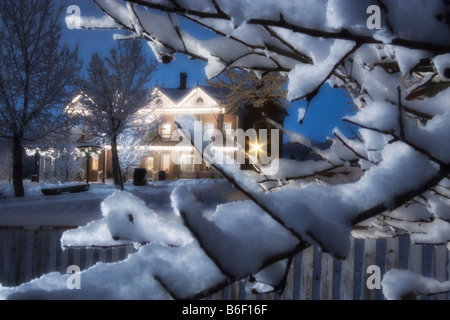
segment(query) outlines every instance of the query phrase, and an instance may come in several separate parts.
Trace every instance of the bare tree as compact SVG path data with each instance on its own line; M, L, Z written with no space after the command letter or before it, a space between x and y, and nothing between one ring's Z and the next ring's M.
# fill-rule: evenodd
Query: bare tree
M87 78L82 81L82 97L78 102L79 110L82 114L82 120L95 136L101 136L111 143L112 159L112 170L115 185L123 190L124 188L118 152L118 136L126 129L133 126L133 122L140 121L137 117L137 112L149 104L152 98L151 91L148 87L152 74L158 66L155 59L148 61L142 50L142 43L138 40L132 40L119 41L116 48L111 49L109 57L101 58L97 53L93 54L87 71Z
M139 165L142 157L147 153L142 143L145 141L146 136L137 130L133 130L133 128L129 128L123 131L119 136L117 140L117 143L120 149L119 156L120 168L123 174L123 180L126 181L129 173L130 169Z
M251 71L234 69L227 69L221 76L211 80L206 80L211 87L221 89L219 92L223 92L222 101L225 101L222 105L226 108L228 112L236 112L238 107L249 105L255 108L262 108L267 101L275 101L286 109L288 105L286 98L287 94L286 87L286 78L279 73L275 72L258 75Z
M78 73L81 66L78 59L78 49L71 50L68 46L60 46L60 39L61 27L60 18L64 8L62 6L56 7L52 0L24 1L17 1L7 0L0 3L0 137L13 140L13 179L15 196L24 196L22 165L22 155L24 151L24 143L37 140L47 136L62 126L66 121L66 114L63 108L77 79Z
M83 158L77 146L76 139L73 135L72 131L70 129L57 138L54 144L54 152L53 152L55 171L55 175L58 181L65 182L70 182L74 180L82 168Z
M155 138L155 129L160 125L162 121L160 117L156 117L150 122L143 126L131 127L126 129L118 136L117 143L120 149L119 156L120 165L125 182L126 181L131 169L140 165L142 159L148 152L146 147L151 140ZM146 108L145 114L151 117L152 109Z

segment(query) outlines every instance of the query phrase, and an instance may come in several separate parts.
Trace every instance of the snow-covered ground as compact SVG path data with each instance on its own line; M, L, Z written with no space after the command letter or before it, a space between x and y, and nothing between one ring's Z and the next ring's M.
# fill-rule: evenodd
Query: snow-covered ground
M101 183L91 183L88 191L77 193L64 193L57 195L47 196L42 193L40 189L57 186L55 184L31 182L25 182L25 196L20 198L14 198L13 185L3 180L0 184L0 193L4 195L0 200L0 227L10 226L23 227L30 229L44 226L49 227L74 227L84 225L91 221L102 218L101 203L117 190L111 182ZM159 214L167 214L173 212L170 202L170 194L176 186L188 185L199 198L216 204L222 201L243 199L242 195L235 191L229 183L224 180L213 180L199 179L195 180L162 181L150 182L145 186L135 186L131 183L126 184L125 189L144 201L149 207ZM214 193L209 192L214 189Z

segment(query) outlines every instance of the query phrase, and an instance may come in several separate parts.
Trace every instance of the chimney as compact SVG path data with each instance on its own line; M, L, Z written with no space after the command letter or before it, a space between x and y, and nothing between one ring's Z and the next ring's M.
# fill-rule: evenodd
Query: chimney
M180 81L179 88L177 89L184 90L186 89L187 79L187 73L183 72L181 72L180 75Z

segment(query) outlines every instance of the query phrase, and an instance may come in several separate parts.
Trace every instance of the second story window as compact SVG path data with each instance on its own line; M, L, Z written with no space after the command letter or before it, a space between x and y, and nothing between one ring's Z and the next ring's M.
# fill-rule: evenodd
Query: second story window
M161 129L161 137L164 139L169 139L171 136L171 124L164 123L166 124L162 124Z

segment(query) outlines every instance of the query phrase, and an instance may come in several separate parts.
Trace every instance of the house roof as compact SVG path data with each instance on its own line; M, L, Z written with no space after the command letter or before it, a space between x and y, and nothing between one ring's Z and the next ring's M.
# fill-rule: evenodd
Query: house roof
M197 89L200 89L219 105L228 103L226 101L227 96L231 93L230 89L224 88L220 88L204 85L200 85L193 87L186 87L187 73L180 73L180 84L178 88L165 88L167 87L158 88L157 90L170 100L174 105L178 105L180 103L192 93ZM273 106L277 109L277 111L287 115L288 113L284 106L278 102L273 102ZM235 107L238 109L244 110L250 107L248 103L241 103Z
M177 104L186 96L191 92L192 88L181 89L175 88L159 88L158 90L168 98L174 103Z
M215 88L207 86L197 86L195 87L188 87L183 89L177 88L159 88L159 91L172 101L173 103L177 104L180 102L194 90L197 88L199 88L207 94L214 100L219 104L226 94L226 90L218 88Z

